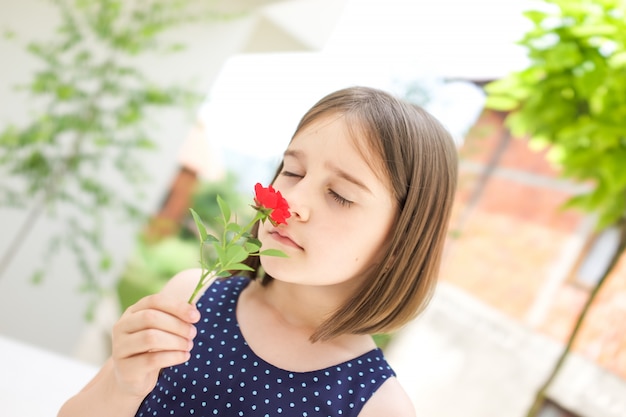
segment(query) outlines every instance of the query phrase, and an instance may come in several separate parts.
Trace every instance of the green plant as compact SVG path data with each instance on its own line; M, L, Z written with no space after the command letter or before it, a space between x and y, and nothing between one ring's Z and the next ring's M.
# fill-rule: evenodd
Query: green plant
M549 158L562 169L562 175L594 186L590 192L575 197L569 201L568 206L599 214L598 227L603 228L621 221L626 211L626 172L623 168L623 162L626 158L626 93L626 2L622 0L545 0L546 11L531 11L524 13L535 25L520 42L527 49L531 63L527 68L487 85L487 107L511 112L505 121L515 136L529 136L533 147L550 147Z
M254 206L255 215L248 223L242 226L237 222L237 215L233 216L230 207L218 194L217 201L220 211L220 215L216 220L221 224L217 236L207 229L199 215L192 209L190 210L198 232L200 241L199 256L202 271L196 287L188 300L189 303L193 303L196 296L212 279L229 277L238 271L254 271L254 269L244 262L251 257L270 256L287 257L282 251L275 249L262 249L261 241L252 235L251 230L255 224L270 221L272 225L287 224L287 219L291 216L288 203L277 190L270 185L265 188L259 182L255 186ZM215 258L209 260L204 257L205 247L211 247L215 254Z
M138 222L143 214L135 202L148 178L138 158L143 152L155 150L154 133L157 127L154 117L159 109L177 109L186 113L201 98L189 86L161 84L150 79L150 74L136 66L136 59L144 55L172 53L182 49L182 45L164 41L160 35L178 26L221 16L210 11L204 1L140 0L53 0L62 22L47 39L28 43L27 50L41 64L29 83L19 87L34 106L29 122L20 126L9 124L0 131L0 205L30 210L0 261L0 278L40 216L47 215L55 219L59 231L49 239L45 256L32 276L35 281L41 280L57 252L64 248L72 251L84 279L82 287L97 299L101 290L97 272L112 267L112 259L104 243L103 213ZM125 195L113 187L111 177L133 186L135 191Z
M626 247L626 171L623 166L626 159L626 75L626 0L544 0L542 10L529 11L524 14L532 21L533 27L520 42L528 51L530 65L525 69L511 74L486 86L488 108L510 112L505 121L515 136L528 136L531 146L538 148L549 147L549 158L558 166L563 177L586 183L591 186L590 191L571 198L564 207L580 209L598 216L597 229L614 227L620 230L620 242L603 275L591 292L566 345L553 370L537 393L534 403L528 413L528 417L537 415L546 395L547 390L561 368L573 344L589 308Z
M123 310L145 296L158 292L165 283L174 275L184 269L200 267L197 242L199 235L192 215L189 212L176 234L156 241L139 238L134 251L116 285L117 295ZM221 216L216 197L221 196L227 204L235 212L244 213L242 221L248 221L249 213L243 209L249 206L249 198L245 198L238 190L238 178L232 173L227 173L224 178L216 181L200 182L197 186L192 196L191 206L205 222L210 230L218 230L221 223L217 218ZM204 250L202 258L211 263L215 259L216 254L211 245L204 245Z

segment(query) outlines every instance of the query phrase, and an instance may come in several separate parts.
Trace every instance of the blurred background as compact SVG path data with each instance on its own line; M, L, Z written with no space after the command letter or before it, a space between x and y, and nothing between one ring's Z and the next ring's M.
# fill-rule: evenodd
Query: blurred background
M376 336L417 407L418 415L445 417L626 417L626 275L624 214L626 210L626 3L621 0L473 0L383 0L148 0L144 1L0 0L0 293L0 368L6 370L0 388L2 401L27 401L35 378L41 386L56 368L67 370L65 390L48 394L54 407L87 379L109 354L110 328L124 309L144 295L155 292L177 271L198 265L198 243L188 209L192 207L209 223L218 212L215 199L218 194L245 218L255 182L268 183L301 115L323 95L352 84L380 87L426 108L445 124L456 139L461 158L460 181L438 289L428 310L397 334Z

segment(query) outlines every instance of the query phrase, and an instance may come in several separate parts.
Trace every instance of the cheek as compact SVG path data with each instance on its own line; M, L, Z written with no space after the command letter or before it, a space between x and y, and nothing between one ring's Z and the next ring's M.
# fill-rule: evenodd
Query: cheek
M261 250L263 250L273 248L277 248L274 240L270 237L269 233L265 230L264 225L260 225L258 231L257 235L257 239L261 242Z
M367 233L361 236L361 253L356 255L361 258L366 258L367 263L378 263L387 253L390 241L390 237L393 230L393 222L390 220L382 224L375 228L370 228Z

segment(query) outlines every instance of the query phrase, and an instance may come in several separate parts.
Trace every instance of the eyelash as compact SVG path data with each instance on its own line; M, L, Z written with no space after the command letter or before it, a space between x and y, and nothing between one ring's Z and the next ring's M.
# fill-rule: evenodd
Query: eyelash
M354 203L351 201L346 199L332 190L328 190L329 193L333 198L335 200L342 206L350 208L349 207Z
M331 197L338 203L342 206L344 207L348 207L349 208L353 203L354 202L347 199L346 199L334 191L330 189L329 188L328 192ZM283 171L280 175L287 177L301 178L304 176L287 171Z

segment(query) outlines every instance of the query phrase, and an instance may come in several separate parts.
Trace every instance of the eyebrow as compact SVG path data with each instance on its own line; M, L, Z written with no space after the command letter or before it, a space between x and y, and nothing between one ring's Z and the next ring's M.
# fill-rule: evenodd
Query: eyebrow
M372 194L372 191L361 181L335 165L331 163L327 162L323 165L331 171L336 175L341 178L355 185L368 193ZM304 159L304 153L298 150L287 149L284 153L284 157L290 156L299 159Z

